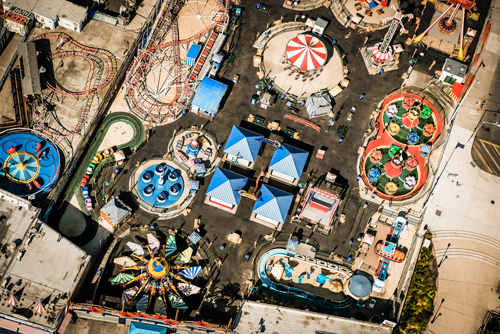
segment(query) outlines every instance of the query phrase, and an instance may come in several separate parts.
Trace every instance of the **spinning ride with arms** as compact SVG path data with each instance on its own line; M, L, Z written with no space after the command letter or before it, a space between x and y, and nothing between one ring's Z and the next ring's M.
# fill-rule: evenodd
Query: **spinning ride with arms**
M191 284L190 280L194 280L203 270L200 266L190 266L193 249L189 247L181 252L177 252L177 246L175 236L169 236L167 242L162 246L157 238L151 234L148 234L148 239L147 252L145 252L142 246L132 242L128 242L127 246L133 251L132 256L137 260L138 264L133 266L126 267L122 267L122 271L135 271L137 274L124 282L124 286L134 283L138 283L140 285L124 291L122 299L123 304L132 302L139 298L136 304L137 311L145 314L148 310L160 315L166 315L166 311L168 307L167 300L168 299L172 308L184 310L189 309L182 297L181 293L186 296L199 293L201 288ZM123 274L118 274L122 276L116 280L123 280Z

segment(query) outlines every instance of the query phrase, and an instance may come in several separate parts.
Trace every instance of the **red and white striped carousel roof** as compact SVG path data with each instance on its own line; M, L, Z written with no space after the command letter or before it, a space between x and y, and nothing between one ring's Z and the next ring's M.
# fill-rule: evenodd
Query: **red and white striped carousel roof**
M304 70L314 70L324 65L327 58L327 51L325 45L316 37L306 34L301 34L290 40L286 47L286 54L289 61L295 66Z

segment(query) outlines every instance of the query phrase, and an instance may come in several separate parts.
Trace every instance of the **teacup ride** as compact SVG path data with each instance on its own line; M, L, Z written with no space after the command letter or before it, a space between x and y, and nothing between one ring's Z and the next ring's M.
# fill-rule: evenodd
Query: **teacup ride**
M391 104L387 106L386 112L386 116L390 118L391 118L397 115L398 111L398 108L396 104Z
M170 195L174 196L178 196L180 192L180 186L177 182L176 184L172 185L169 190Z
M156 199L158 203L162 204L165 203L168 198L168 193L164 191L163 191L159 194L158 194Z
M411 157L409 158L408 158L405 164L405 168L409 171L412 171L416 169L418 165L418 163L416 159L412 157Z
M153 195L155 188L152 184L150 184L144 188L143 191L143 195L146 197L151 197Z
M428 124L423 127L423 132L422 134L426 137L430 137L434 134L435 130L435 128L433 124Z
M380 171L376 168L374 167L370 169L367 175L370 182L375 182L380 178L381 174Z
M370 161L375 164L380 162L382 159L382 152L379 150L375 150L371 152L370 157Z
M431 108L425 105L422 107L422 111L420 115L420 118L425 119L427 119L432 116L432 112L433 113Z
M415 103L415 100L413 98L409 97L405 97L402 102L402 107L407 110L411 108Z
M401 129L400 125L394 122L392 122L388 124L387 129L388 133L393 136L397 135L400 131Z
M409 145L413 145L417 144L420 138L417 134L413 133L409 133L407 137L407 142Z
M402 150L403 149L399 146L397 145L393 145L389 148L389 152L388 152L390 157L392 158Z
M403 185L405 189L410 190L411 190L415 187L417 183L416 178L415 176L407 176L404 180L404 181Z
M177 181L179 177L179 173L175 170L171 170L171 171L168 176L168 180L173 183Z
M159 176L164 175L166 167L164 165L160 164L155 167L155 174Z
M392 195L396 193L398 189L398 185L393 181L389 181L386 185L384 191L385 189L385 193L389 195Z
M152 171L146 171L142 174L142 178L141 176L143 182L146 183L150 183L152 181L153 177L152 173L150 172Z

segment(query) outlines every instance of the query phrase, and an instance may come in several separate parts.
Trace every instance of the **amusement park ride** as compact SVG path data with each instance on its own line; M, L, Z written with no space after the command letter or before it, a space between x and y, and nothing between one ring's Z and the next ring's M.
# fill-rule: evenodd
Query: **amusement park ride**
M402 263L405 258L405 253L397 248L397 245L402 232L406 231L407 223L406 217L398 216L393 224L388 240L384 241L380 240L376 245L374 250L376 254L380 256L379 266L377 272L377 277L373 285L373 291L377 292L381 292L386 280L390 262Z
M462 23L460 35L460 42L458 56L457 58L460 60L464 60L464 28L466 17L466 10L470 11L474 4L475 0L450 0L449 3L451 4L426 30L414 39L414 43L420 43L425 35L437 24L440 32L447 35L454 33L458 27L456 22L454 19L461 6L462 10ZM445 16L454 6L455 8L450 16Z
M197 286L191 284L190 280L195 279L202 271L201 266L189 266L194 249L190 247L181 252L177 252L177 246L175 236L169 236L165 245L161 246L160 242L153 234L148 234L147 254L142 246L133 242L127 242L127 246L133 251L132 256L141 263L137 263L128 257L116 258L114 262L123 266L121 271L136 271L137 275L121 273L111 280L111 284L123 284L124 287L133 283L139 283L139 286L132 287L124 291L122 297L122 317L132 317L151 318L147 313L155 313L153 318L161 320L166 319L167 297L173 309L187 310L188 308L180 293L187 296L199 293L201 289ZM138 313L134 314L123 311L125 304L135 301Z
M393 4L390 8L396 12L393 18L388 30L382 42L379 42L370 47L367 47L363 54L368 69L379 69L390 70L394 64L390 61L393 57L394 49L390 44L399 28L400 33L405 31L405 29L402 21L406 18L412 19L414 14L404 14L400 11L396 11L396 8ZM388 23L385 19L381 22Z

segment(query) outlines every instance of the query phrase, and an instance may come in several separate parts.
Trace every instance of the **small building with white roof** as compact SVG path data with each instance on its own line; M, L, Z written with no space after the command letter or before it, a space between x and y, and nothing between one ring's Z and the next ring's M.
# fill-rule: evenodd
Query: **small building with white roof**
M80 32L83 28L85 24L87 17L87 8L72 3L66 0L61 7L58 13L59 21L59 25L73 31Z

